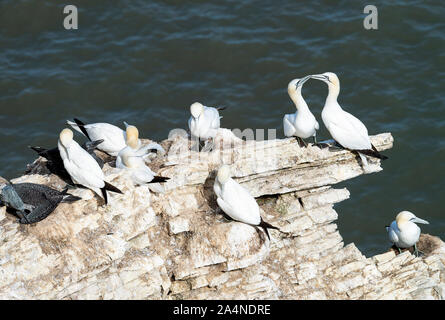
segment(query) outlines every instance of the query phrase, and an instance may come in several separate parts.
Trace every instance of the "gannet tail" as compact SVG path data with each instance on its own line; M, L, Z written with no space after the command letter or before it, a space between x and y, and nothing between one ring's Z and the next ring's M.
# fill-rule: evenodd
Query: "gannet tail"
M156 176L148 183L160 183L168 181L171 178L166 177Z
M381 159L381 160L385 160L389 158L388 157L382 154L372 145L373 150L355 150L365 155Z
M104 187L100 189L102 194L105 201L105 204L108 204L108 200L107 191L109 191L117 193L123 194L122 191L110 184L106 182Z
M41 147L35 146L28 146L29 148L33 150L40 155L44 154L44 153L49 150Z
M270 236L268 230L269 229L274 229L279 230L279 228L272 225L266 222L261 218L261 221L259 225L258 226L264 229L265 232L269 240L270 240Z
M66 202L69 203L74 202L80 200L82 200L82 198L72 195L68 193L68 188L65 188L62 192L62 194L64 197L62 201L62 202Z
M222 111L228 108L225 106L223 107L217 107L215 108L219 111Z

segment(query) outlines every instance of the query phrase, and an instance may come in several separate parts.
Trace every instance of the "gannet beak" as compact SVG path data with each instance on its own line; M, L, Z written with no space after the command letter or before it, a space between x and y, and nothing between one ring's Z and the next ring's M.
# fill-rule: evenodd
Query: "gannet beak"
M429 222L425 220L415 217L416 218L412 218L410 221L415 223L428 224L429 224Z
M318 74L316 75L311 75L310 77L313 79L319 80L325 82L331 82L328 77L322 74Z
M301 86L308 80L311 78L311 75L307 75L309 76L306 76L298 81L296 85L297 88Z

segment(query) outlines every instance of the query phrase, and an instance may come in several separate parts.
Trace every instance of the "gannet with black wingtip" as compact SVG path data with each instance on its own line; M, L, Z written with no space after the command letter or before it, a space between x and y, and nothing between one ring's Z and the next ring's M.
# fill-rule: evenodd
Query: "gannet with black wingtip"
M214 191L217 197L217 202L219 206L230 218L253 226L257 226L263 228L268 238L270 238L267 228L275 229L279 229L267 223L261 218L259 207L254 197L243 187L232 179L230 168L226 165L222 165L218 171L214 186Z
M69 129L63 129L59 136L58 147L65 168L74 183L85 186L104 198L106 204L108 203L107 190L118 193L122 193L120 190L106 182L105 180L104 174L98 164L90 154L80 146L77 142L73 140L73 132Z
M396 220L391 223L391 225L386 227L390 241L398 248L400 253L401 252L400 248L408 248L414 246L414 254L418 256L419 252L416 245L419 239L421 231L419 227L415 223L428 224L430 223L425 220L419 218L415 216L412 212L406 211L402 211L396 216Z
M81 133L87 137L91 141L103 140L103 142L97 146L97 149L103 151L112 156L116 156L126 145L125 140L125 131L118 127L114 125L107 123L99 123L85 124L81 121L75 118L73 123L71 120L66 123L71 126L75 130Z
M351 114L343 110L337 101L338 96L340 92L340 83L336 74L331 72L327 72L325 73L311 76L311 78L323 81L327 84L329 90L322 113L322 118L325 125L329 132L336 142L346 149L357 152L362 161L364 167L365 169L368 165L365 155L378 158L383 160L387 159L387 157L379 153L371 143L366 126L357 118Z
M302 87L305 82L310 79L310 75L300 79L293 79L288 85L288 93L298 110L293 114L286 114L283 119L283 123L284 133L286 137L296 137L300 145L307 146L303 139L313 137L315 144L316 142L316 132L319 128L319 125L315 117L311 112L301 93Z
M170 178L158 176L145 164L144 156L146 155L148 149L155 144L150 144L142 148L138 148L139 134L138 129L134 126L128 126L126 130L126 147L119 152L116 161L116 167L120 169L126 169L131 173L131 177L135 185L142 185L149 184L148 186L152 191L161 193L164 192L164 188L158 183L165 182Z
M204 148L210 150L214 147L208 143L210 139L214 139L220 126L220 118L222 118L219 114L219 110L223 110L226 108L219 108L209 107L205 106L198 102L194 102L190 107L191 117L189 118L188 125L192 136L198 139L199 146L201 147L200 142L201 140L205 140L205 144Z
M101 123L85 124L81 121L74 118L74 122L68 121L67 122L72 128L86 136L90 141L103 140L103 142L96 146L96 148L112 156L117 156L120 151L126 147L126 132L118 127L107 123ZM166 152L158 143L152 143L148 146L142 147L142 142L138 138L137 144L137 148L145 148L142 150L150 150L153 152L159 152L162 154ZM130 125L125 122L123 122L127 129ZM144 156L148 156L151 154L149 153ZM154 151L155 148L158 151Z

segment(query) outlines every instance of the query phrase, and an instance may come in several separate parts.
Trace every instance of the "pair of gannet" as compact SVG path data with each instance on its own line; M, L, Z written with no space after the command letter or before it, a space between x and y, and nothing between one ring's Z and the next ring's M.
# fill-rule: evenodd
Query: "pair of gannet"
M18 184L8 184L4 186L0 194L0 201L8 208L14 210L14 212L19 218L19 222L23 224L29 224L38 222L44 219L55 210L60 202L68 202L70 203L81 199L67 193L67 189L61 192L44 185L29 183L22 183Z
M134 126L127 126L126 133L126 147L119 152L116 161L116 168L125 169L131 173L131 177L135 185L142 185L149 184L150 189L155 192L163 192L164 190L162 186L157 183L166 182L169 178L154 175L156 174L145 164L144 157L149 149L157 145L156 143L150 144L143 148L140 148L139 139L139 134L138 129ZM157 151L155 148L153 151Z
M324 124L335 141L344 148L355 152L359 155L365 168L368 164L365 155L375 157L383 160L388 158L379 153L371 143L366 126L357 118L351 114L343 110L337 101L340 90L340 83L338 78L333 72L328 72L321 74L308 76L300 80L298 79L291 81L289 93L298 110L293 119L286 115L283 120L286 136L293 135L302 138L310 136L311 134L315 136L315 130L318 129L318 124L315 120L307 107L307 105L302 96L300 88L308 78L316 79L325 82L328 86L329 90L322 113L322 119ZM292 119L292 123L295 128L294 132L287 130ZM306 129L306 125L310 130ZM299 111L304 109L304 112Z
M106 182L105 179L104 174L101 168L94 158L75 141L73 139L73 132L69 129L63 129L59 136L58 147L65 168L74 183L84 186L94 191L95 193L104 198L106 205L108 202L107 191L123 194L119 189Z
M412 212L406 211L402 211L396 216L396 220L393 221L390 226L385 226L390 240L399 250L400 253L402 248L408 248L414 246L414 254L418 256L419 252L416 245L419 239L421 230L415 223L428 224L430 223L425 220L419 218L415 216Z
M253 226L257 226L263 228L268 238L270 238L267 228L275 229L279 229L271 225L264 221L261 217L259 207L253 196L244 188L232 179L230 168L226 165L222 165L219 169L214 184L214 191L217 197L217 202L220 208L229 216L233 219Z
M213 140L215 137L220 126L220 119L223 118L219 115L219 111L225 110L225 107L217 107L217 108L205 106L198 102L194 102L190 107L191 116L189 119L188 124L192 138L198 139L199 151L203 150L208 151L212 150L214 142ZM204 146L201 146L201 141L204 140L205 142ZM210 144L210 139L212 141Z

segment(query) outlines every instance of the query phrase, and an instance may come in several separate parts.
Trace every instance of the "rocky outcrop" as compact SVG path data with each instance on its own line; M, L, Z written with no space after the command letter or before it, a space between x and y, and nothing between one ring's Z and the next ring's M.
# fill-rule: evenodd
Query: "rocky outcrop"
M111 194L108 207L88 189L76 189L69 192L84 199L71 204L62 203L48 218L34 225L22 225L2 207L0 211L0 299L228 299L440 299L445 295L445 245L439 238L423 235L419 248L427 254L419 259L407 252L397 255L393 250L367 259L353 244L345 246L335 223L337 215L333 205L350 197L348 190L331 188L333 184L364 174L359 158L345 150L313 147L300 148L294 139L262 141L242 141L227 130L221 128L213 153L190 152L190 142L182 134L174 135L161 143L168 153L155 159L148 165L159 174L171 178L165 185L165 193L155 195L145 186L135 187L125 173L116 169L112 160L104 157L107 162L104 168L107 181L121 189L125 194ZM215 171L223 163L231 165L234 177L254 195L260 205L262 217L281 230L270 230L271 240L261 231L251 226L228 220L217 206L213 190ZM56 176L48 174L44 159L40 158L28 167L28 174L12 181L40 183L61 190L66 184ZM381 134L370 138L379 151L391 148L393 141L391 134ZM379 161L371 159L368 173L382 171Z

